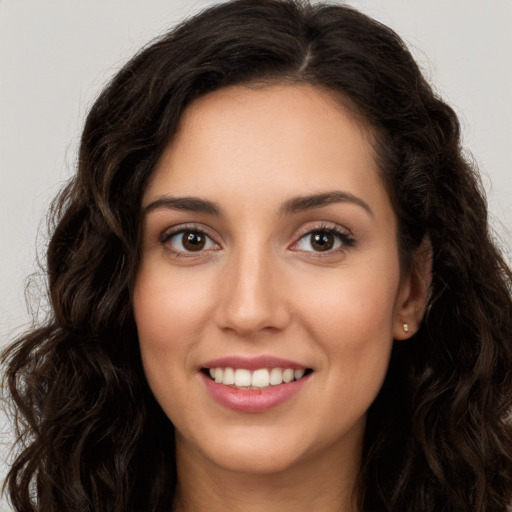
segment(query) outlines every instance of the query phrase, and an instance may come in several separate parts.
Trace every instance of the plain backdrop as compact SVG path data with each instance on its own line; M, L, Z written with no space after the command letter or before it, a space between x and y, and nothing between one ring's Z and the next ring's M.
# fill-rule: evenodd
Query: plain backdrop
M104 84L142 45L165 31L182 18L217 1L202 0L0 0L0 348L30 321L24 297L25 278L38 270L36 254L43 258L46 239L44 216L50 201L73 172L81 127L89 107ZM459 113L464 135L464 146L470 151L481 170L496 234L501 238L510 263L512 242L512 179L510 150L512 145L512 0L354 0L348 2L392 27L404 38L435 88ZM4 428L4 442L9 443L8 429ZM37 300L32 300L32 306L37 308ZM44 286L44 277L38 283Z

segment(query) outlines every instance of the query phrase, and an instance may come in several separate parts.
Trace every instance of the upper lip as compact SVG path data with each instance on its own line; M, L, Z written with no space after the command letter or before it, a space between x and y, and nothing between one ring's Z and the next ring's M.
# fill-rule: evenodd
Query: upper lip
M265 368L271 369L274 368L290 368L295 370L300 369L306 369L309 367L294 361L267 355L263 355L256 357L250 357L236 356L224 357L208 361L202 364L200 368L228 368L253 370Z

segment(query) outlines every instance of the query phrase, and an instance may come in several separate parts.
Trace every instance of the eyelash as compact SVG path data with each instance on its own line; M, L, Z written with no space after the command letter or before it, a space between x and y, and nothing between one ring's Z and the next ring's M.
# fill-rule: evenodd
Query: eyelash
M330 255L345 251L355 245L356 241L353 236L335 226L322 224L311 229L301 234L297 241L290 246L290 250L299 252L310 253L309 257L320 257L323 255ZM204 237L206 244L210 243L215 245L217 249L219 245L205 230L194 225L186 226L186 225L164 232L161 237L159 242L165 246L170 253L177 257L189 257L198 255L206 250L211 250L211 248L204 249L203 247L196 251L178 250L172 247L170 240L178 235L182 235L188 232L194 234ZM325 233L333 236L337 238L338 244L334 249L330 248L325 251L309 251L296 248L300 243L313 235L319 233ZM179 241L183 247L183 238Z
M331 235L338 239L339 247L331 248L325 251L303 251L301 252L308 253L309 257L321 257L324 255L331 255L346 251L347 250L355 245L356 241L352 235L336 226L332 225L321 224L320 225L308 230L300 236L298 240L292 244L291 249L292 250L300 251L300 249L293 249L303 241L315 234L324 233ZM311 244L311 238L309 243Z
M218 245L210 235L205 230L194 225L186 226L179 226L178 228L172 229L163 233L160 239L160 243L165 246L172 255L178 257L185 257L196 256L199 254L205 252L203 248L197 251L177 250L169 243L171 239L179 235L183 235L186 233L192 233L204 237L207 243L209 242L218 247ZM183 238L179 241L183 246Z

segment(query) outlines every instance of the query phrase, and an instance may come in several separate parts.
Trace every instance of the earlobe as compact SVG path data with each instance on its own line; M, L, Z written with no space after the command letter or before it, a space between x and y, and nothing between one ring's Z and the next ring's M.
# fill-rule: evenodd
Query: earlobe
M410 338L418 330L424 314L429 298L430 288L432 280L432 246L429 238L425 237L420 245L413 253L410 268L402 283L395 316L394 339L403 340Z

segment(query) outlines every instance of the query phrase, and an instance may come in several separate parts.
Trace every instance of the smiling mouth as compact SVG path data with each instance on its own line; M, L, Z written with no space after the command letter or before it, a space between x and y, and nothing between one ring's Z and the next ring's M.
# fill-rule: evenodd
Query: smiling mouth
M241 368L235 369L228 367L217 367L213 368L203 368L201 371L211 379L217 383L225 385L236 389L255 390L265 389L271 386L276 386L300 380L313 371L309 368L302 369L282 368L262 368L251 371L251 370Z

